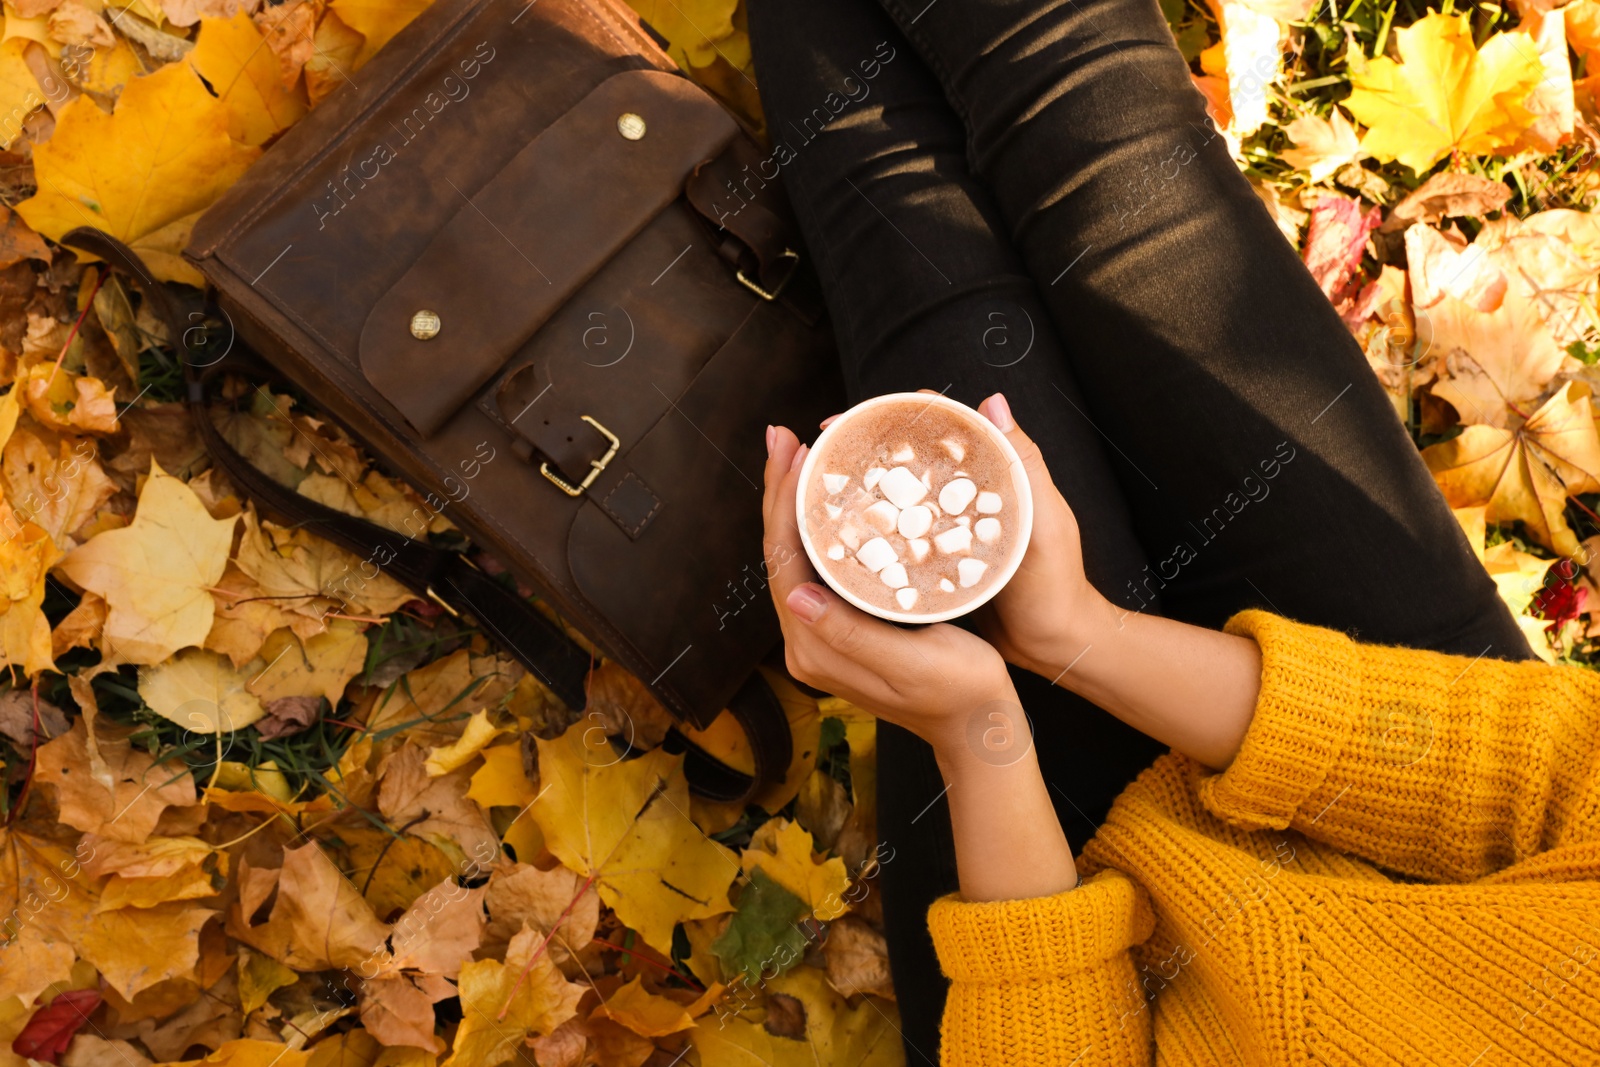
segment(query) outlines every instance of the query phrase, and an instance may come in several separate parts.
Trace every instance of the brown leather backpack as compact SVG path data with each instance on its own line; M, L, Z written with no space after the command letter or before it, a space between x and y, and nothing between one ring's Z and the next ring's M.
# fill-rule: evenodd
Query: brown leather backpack
M779 640L762 561L760 506L765 424L810 425L841 406L837 362L815 287L769 160L729 111L681 74L621 0L439 0L280 141L198 222L185 255L208 277L232 333L222 339L198 327L184 335L192 402L215 459L263 510L314 529L480 626L574 707L582 707L590 657L519 596L460 556L316 505L252 469L215 431L204 410L221 375L276 373L294 384L587 637L638 676L679 719L702 727L728 706L749 732L760 780L784 774L791 740L781 707L755 670ZM692 752L691 781L712 796L745 796L757 783ZM66 241L140 274L138 261L97 231L75 231Z

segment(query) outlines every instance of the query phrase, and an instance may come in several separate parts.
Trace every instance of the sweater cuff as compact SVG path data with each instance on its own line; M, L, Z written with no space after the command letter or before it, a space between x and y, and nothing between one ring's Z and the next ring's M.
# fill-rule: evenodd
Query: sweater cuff
M1345 741L1361 685L1359 652L1354 641L1337 631L1296 623L1258 609L1237 613L1224 627L1227 633L1254 638L1262 654L1261 688L1254 714L1237 756L1224 772L1203 777L1198 788L1200 799L1214 815L1247 830L1286 828L1307 796L1321 785Z
M969 903L952 894L936 901L930 908L928 921L943 972L952 982L989 983L1060 978L1097 967L1147 939L1153 928L1153 915L1143 893L1120 871L1106 869L1074 889L1053 896L1015 901Z

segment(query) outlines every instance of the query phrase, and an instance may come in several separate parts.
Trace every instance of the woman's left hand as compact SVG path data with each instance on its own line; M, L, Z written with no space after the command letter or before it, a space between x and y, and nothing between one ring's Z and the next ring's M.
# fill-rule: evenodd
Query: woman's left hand
M988 728L997 707L1021 711L1002 656L982 638L947 623L907 630L858 610L819 582L801 542L796 517L796 485L807 450L786 427L769 429L764 502L766 570L784 636L788 670L799 680L839 696L928 740L942 758L959 756L969 745L969 727Z

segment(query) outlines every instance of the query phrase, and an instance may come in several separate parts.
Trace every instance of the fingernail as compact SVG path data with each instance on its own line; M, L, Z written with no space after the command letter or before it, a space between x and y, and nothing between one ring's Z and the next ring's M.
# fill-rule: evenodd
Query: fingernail
M796 587L788 596L786 602L789 609L804 622L813 623L822 616L828 604L820 589L813 584L807 583Z
M775 442L775 427L769 424L766 428L765 433L765 440L768 458L770 458L772 453Z
M808 452L808 446L802 444L794 455L791 464L790 470L797 470L803 462Z
M1002 393L997 392L988 399L989 415L991 420L1001 432L1007 433L1017 428L1007 401Z

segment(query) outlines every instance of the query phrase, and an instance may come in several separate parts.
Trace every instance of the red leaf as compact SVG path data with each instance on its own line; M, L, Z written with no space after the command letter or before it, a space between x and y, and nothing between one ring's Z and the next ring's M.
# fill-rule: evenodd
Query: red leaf
M1368 234L1381 222L1381 211L1376 207L1363 214L1359 201L1329 192L1321 197L1312 210L1303 256L1306 265L1325 293L1335 302L1352 294L1345 292L1361 262Z
M49 1005L36 1011L12 1043L12 1050L20 1056L54 1064L65 1051L76 1033L88 1022L90 1016L102 1003L101 993L94 989L64 991L58 994Z

